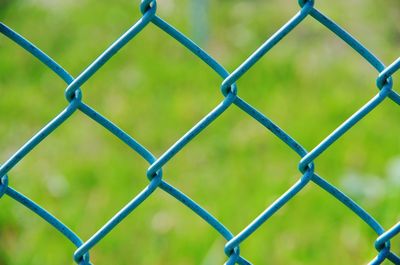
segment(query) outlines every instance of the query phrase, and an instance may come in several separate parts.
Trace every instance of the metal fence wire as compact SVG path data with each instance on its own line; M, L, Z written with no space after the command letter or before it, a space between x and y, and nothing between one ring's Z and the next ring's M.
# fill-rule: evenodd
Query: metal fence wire
M23 37L4 24L0 22L0 32L38 59L68 84L64 94L68 102L67 107L38 132L5 162L0 166L0 197L7 195L28 208L60 232L77 247L73 257L78 265L91 265L89 251L155 191L161 189L189 208L218 232L227 241L224 250L227 257L226 264L252 264L240 254L240 244L253 234L264 223L307 185L312 182L344 204L377 233L375 244L377 254L370 264L380 264L387 260L400 265L400 255L391 251L390 240L400 232L400 221L387 231L366 211L340 190L328 182L314 171L314 160L387 98L400 106L400 95L393 88L392 76L400 67L400 57L387 67L363 45L341 27L314 7L314 0L299 0L300 11L259 47L253 54L231 73L225 70L223 66L192 41L156 14L157 0L142 0L139 7L143 16L110 46L76 78L73 77L50 57ZM105 117L83 102L80 87L89 79L122 48L151 23L168 34L193 53L216 72L223 79L221 89L224 99L165 152L160 157L156 157L138 142ZM376 84L378 93L309 152L299 143L263 114L239 97L236 82L265 55L309 15L344 41L378 71ZM150 164L146 174L150 183L88 240L84 241L63 223L43 208L10 186L7 173L23 159L49 135L74 114L78 109L116 136ZM162 167L208 126L233 105L235 105L265 127L300 156L299 169L301 177L292 187L283 194L237 235L232 234L229 229L193 200L164 180L162 172Z

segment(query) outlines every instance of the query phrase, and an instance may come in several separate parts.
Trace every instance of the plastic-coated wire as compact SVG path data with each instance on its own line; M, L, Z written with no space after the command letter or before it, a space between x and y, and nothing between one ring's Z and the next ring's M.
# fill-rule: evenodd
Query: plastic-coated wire
M314 171L314 161L333 144L356 124L388 98L396 104L400 106L400 96L393 88L392 76L400 67L400 57L386 67L376 56L344 29L314 7L314 0L299 0L300 11L269 38L237 68L231 74L218 62L191 40L156 14L157 6L156 0L142 0L140 6L143 16L108 48L76 78L72 76L48 55L6 25L0 22L0 32L39 60L63 80L68 85L64 93L69 104L45 126L16 151L11 157L0 166L0 198L6 195L29 209L61 233L77 248L72 258L80 265L91 265L89 251L133 211L159 188L180 202L211 226L227 241L224 250L227 256L226 265L238 264L247 265L252 264L241 255L240 245L271 217L306 186L313 183L334 197L376 232L377 238L374 245L378 253L369 264L380 264L387 260L400 265L400 257L391 251L390 240L400 233L400 221L387 231L367 212L344 193ZM376 95L310 151L303 148L300 144L265 115L239 97L236 82L265 55L309 15L346 43L368 62L378 73L376 84L379 90ZM157 158L146 148L104 116L82 101L82 92L80 88L85 83L122 48L151 23L189 50L222 78L221 89L224 98L220 103L161 155ZM73 115L76 111L80 111L120 140L149 163L146 175L150 183L119 211L102 227L86 241L81 240L73 231L50 213L27 197L10 187L8 173L42 141ZM236 235L210 213L185 194L164 180L162 168L167 163L199 134L233 105L242 110L268 130L301 157L298 167L301 176L296 183L270 205L246 227Z

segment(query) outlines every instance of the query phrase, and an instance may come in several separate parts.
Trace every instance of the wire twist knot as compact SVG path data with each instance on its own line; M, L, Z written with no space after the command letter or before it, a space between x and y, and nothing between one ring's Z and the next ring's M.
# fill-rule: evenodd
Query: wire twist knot
M2 197L5 193L7 189L8 185L8 177L9 176L5 175L0 178L0 198L2 198Z
M82 99L82 92L80 88L79 87L75 89L68 89L65 92L65 96L68 101L69 102L71 103L73 101L81 101Z
M140 10L143 15L144 15L148 12L150 12L154 15L156 12L157 7L157 3L156 0L142 0L140 6Z
M93 265L90 261L89 253L87 252L82 255L78 256L76 256L74 254L74 259L77 264L80 265Z
M306 6L307 2L309 4L312 6L314 6L314 0L298 0L298 4L301 5L299 6L303 8L305 4Z

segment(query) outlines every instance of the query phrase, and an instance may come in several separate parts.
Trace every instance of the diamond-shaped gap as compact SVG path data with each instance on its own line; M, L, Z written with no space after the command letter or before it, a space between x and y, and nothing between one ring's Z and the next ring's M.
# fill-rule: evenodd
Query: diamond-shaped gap
M123 128L156 154L166 150L170 145L216 106L224 99L219 88L222 80L217 73L182 45L153 25L149 25L120 51L91 78L82 86L84 101L93 106Z
M377 254L374 247L374 243L377 236L375 232L358 217L338 201L315 184L311 185L287 206L283 220L271 219L270 226L266 225L261 227L259 231L243 243L242 253L248 253L258 259L258 263L280 263L287 264L294 260L301 263L314 264L326 263L327 256L334 263L346 263L363 264L367 263ZM321 175L335 185L363 207L368 212L386 229L390 228L399 218L398 213L400 209L398 203L399 174L400 160L398 154L400 143L397 136L400 126L394 126L398 111L398 106L386 102L382 108L371 113L368 121L350 131L340 144L331 147L316 165L318 173L323 172ZM392 243L393 252L398 253L398 248L395 238ZM272 253L265 262L265 251ZM260 249L260 242L264 242L263 251L254 251ZM383 130L370 130L377 127ZM282 228L287 222L289 218L288 226ZM391 133L383 134L382 131Z
M306 147L310 149L315 146L332 131L378 93L375 83L377 72L365 60L346 44L313 19L307 18L258 62L255 66L238 81L239 89L239 95L268 115Z
M317 22L308 18L297 28L284 40L271 50L259 64L263 64L264 67L256 65L249 73L248 82L239 80L240 95L247 95L251 93L252 97L250 101L256 103L262 101L264 107L266 98L260 95L267 95L274 92L281 93L285 85L293 89L288 93L281 94L282 101L268 102L269 106L273 104L278 116L288 116L300 113L297 109L311 108L308 106L309 98L315 95L315 91L301 91L295 94L291 91L298 91L298 84L292 80L299 80L301 88L306 86L319 88L319 81L323 80L325 85L333 83L337 87L345 85L350 88L351 84L355 84L356 89L363 95L366 87L372 87L372 93L360 99L360 95L354 94L354 98L349 99L344 89L342 92L332 91L339 96L337 101L331 100L326 104L338 105L335 115L338 121L331 126L336 126L356 110L354 109L345 114L341 109L344 102L352 104L357 102L360 106L376 93L375 79L377 75L359 55L354 53L354 59L348 54L351 49L335 36ZM281 104L284 97L291 97L300 103L294 105L286 104L294 107L289 109ZM316 103L307 119L313 120L315 114L321 113ZM319 78L309 79L311 74L317 76L318 72L323 72L325 76L330 75L330 80ZM370 82L357 80L357 76L365 76L366 71L371 77ZM306 126L310 136L314 138L313 132L317 126ZM298 119L296 123L290 121L293 125L300 126L304 124L304 119ZM349 69L348 64L354 61L360 62L353 69ZM388 43L382 39L380 47L386 47ZM253 88L256 86L265 87L262 92ZM347 60L335 62L339 55ZM322 37L326 40L323 46L318 42ZM328 72L333 71L338 72L335 76ZM256 70L259 76L251 74ZM330 60L326 62L326 56L330 56ZM329 95L323 91L321 96ZM334 62L334 68L329 68ZM338 74L345 72L346 76ZM304 101L306 106L301 106ZM252 16L248 16L250 22ZM315 101L320 97L319 93ZM342 50L346 50L344 55ZM257 80L259 85L255 84ZM269 87L273 87L274 91ZM280 69L275 66L278 65Z
M164 168L166 179L193 199L215 216L235 234L242 230L247 224L293 184L301 176L297 171L297 155L273 136L262 126L233 106L228 110L168 163ZM200 218L184 207L176 209L181 224L175 231L182 236L173 240L174 244L185 246L185 250L192 256L196 263L200 263L206 259L212 264L221 259L225 259L223 250L224 242L220 235L206 233L213 230L207 224L199 222ZM256 263L250 253L242 252L243 256ZM198 242L208 242L204 245L199 245ZM214 260L211 259L209 253L213 253ZM179 247L170 251L180 251ZM171 203L180 204L173 199ZM257 242L262 245L266 242ZM277 215L283 215L279 211Z
M52 213L79 235L83 240L87 239L148 184L145 174L147 163L129 148L96 124L81 114L75 114L60 128L51 135L28 156L9 174L12 181L10 185L28 196ZM32 213L19 209L23 207L14 201L10 205L18 211L20 222L25 223L25 227L21 227L21 234L19 239L18 250L24 252L23 258L31 256L50 264L58 264L66 260L71 263L71 257L75 249L67 239L61 237L46 223L34 217ZM112 262L111 255L104 257L101 251L94 250L92 256L93 262ZM51 255L47 255L50 244L54 250ZM155 209L146 208L148 214ZM131 231L127 228L125 235ZM27 236L33 237L28 240Z

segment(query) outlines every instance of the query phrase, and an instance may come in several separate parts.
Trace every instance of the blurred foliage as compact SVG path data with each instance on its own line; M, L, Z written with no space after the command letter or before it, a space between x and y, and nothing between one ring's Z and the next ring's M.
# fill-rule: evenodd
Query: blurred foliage
M160 155L223 99L219 87L222 80L198 59L153 25L149 25L82 87L84 101L109 118L155 154ZM238 82L239 94L265 114L310 150L378 92L375 86L376 71L339 39L311 18L307 18ZM140 157L82 114L76 113L9 173L10 185L33 199L71 227L85 241L147 184L145 173L148 166ZM186 193L217 217L235 234L242 229L301 176L297 170L298 157L275 137L247 115L232 107L164 167L165 179ZM377 254L373 246L377 235L351 212L315 185L311 184L242 244L242 254L255 264L365 264ZM30 40L76 76L141 16L137 1L52 0L0 1L1 21ZM400 219L399 189L400 139L399 107L388 99L316 160L316 169L322 176L343 190L388 228ZM161 191L157 191L91 251L94 264L164 264L221 264L224 260L224 240L198 217ZM0 161L4 161L67 105L63 92L65 84L50 71L3 36L0 43ZM231 72L294 14L299 8L296 1L209 1L208 41L203 47ZM5 196L0 201L0 265L72 264L73 246L52 228L23 207ZM348 1L316 1L316 7L331 17L355 36L387 64L399 56L399 4L395 1L352 0ZM190 0L158 0L158 15L191 37ZM400 240L393 242L392 249L400 253Z

